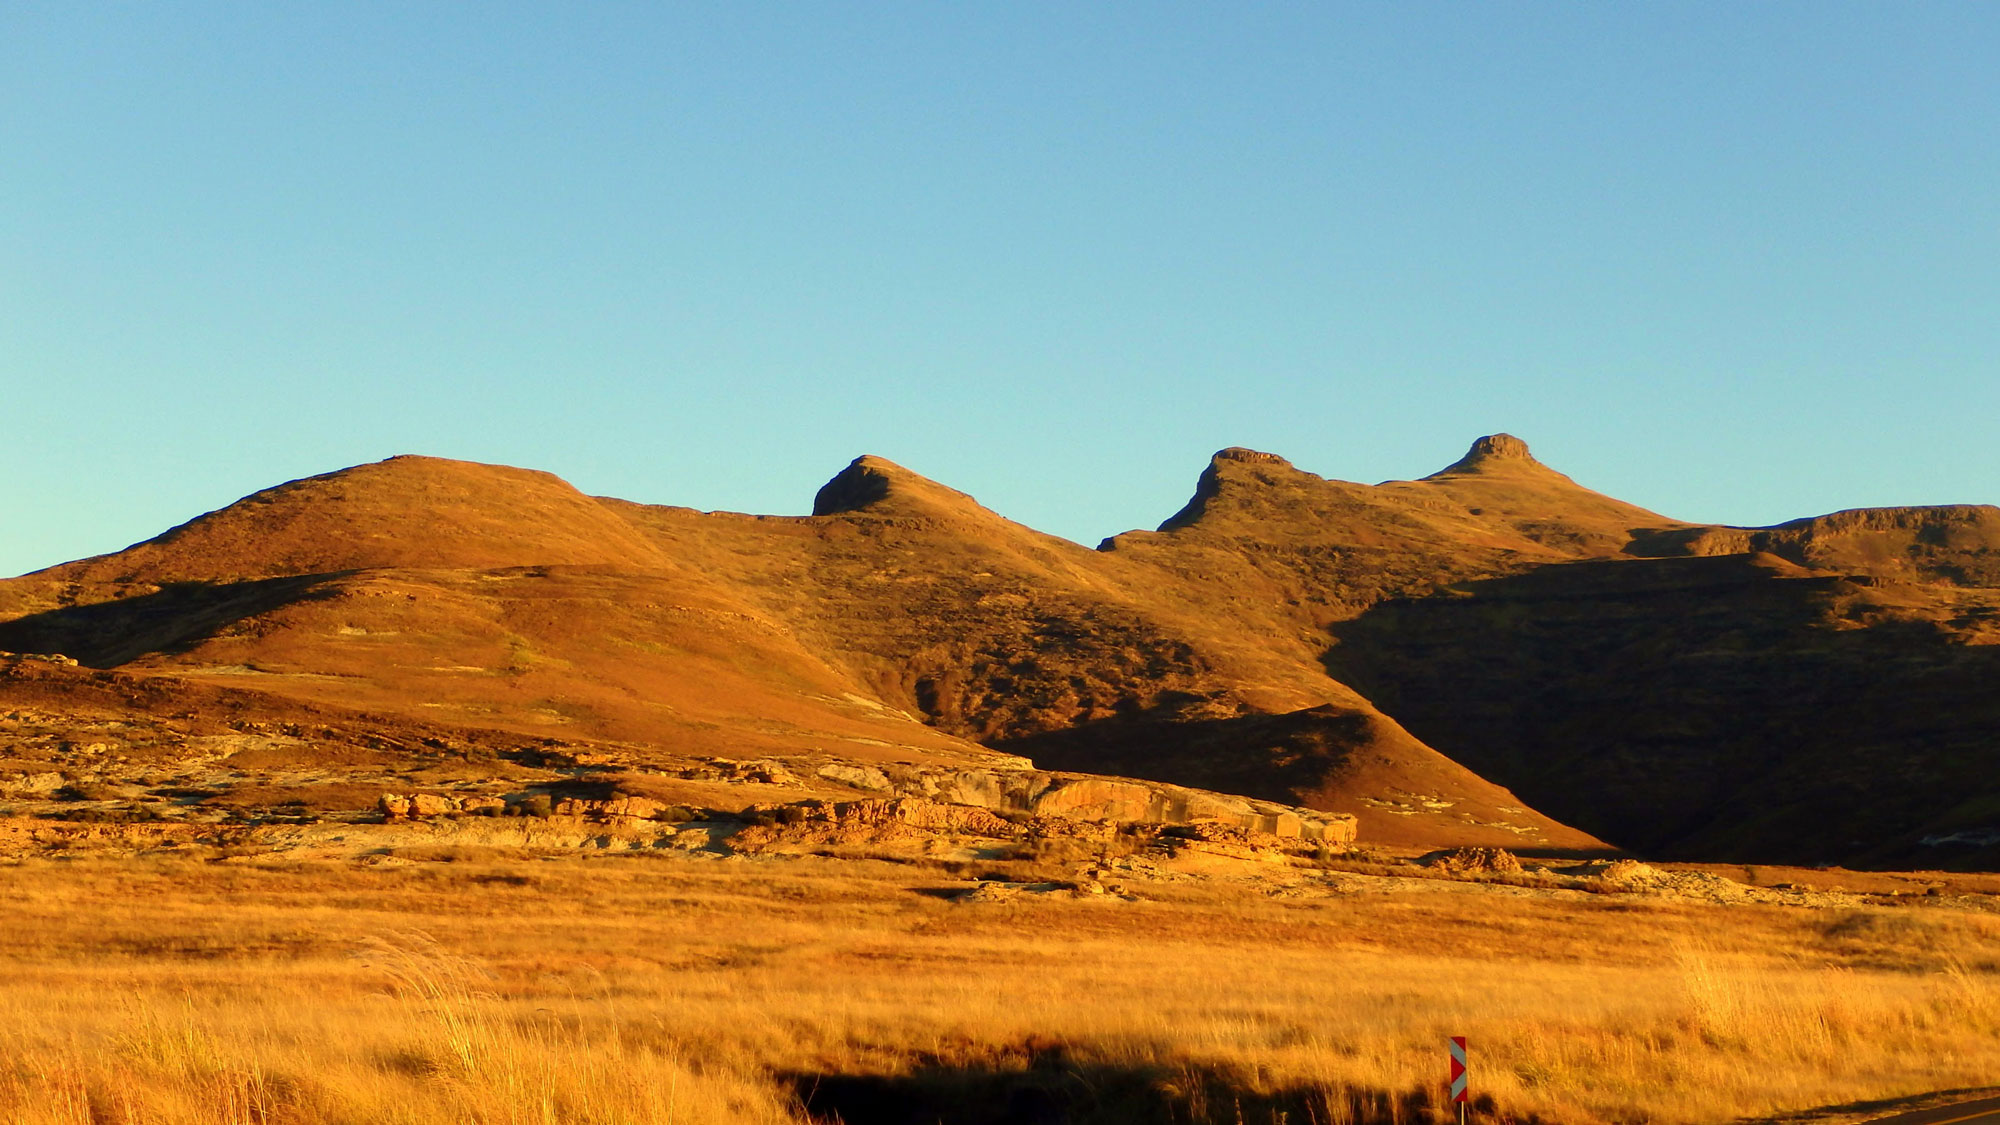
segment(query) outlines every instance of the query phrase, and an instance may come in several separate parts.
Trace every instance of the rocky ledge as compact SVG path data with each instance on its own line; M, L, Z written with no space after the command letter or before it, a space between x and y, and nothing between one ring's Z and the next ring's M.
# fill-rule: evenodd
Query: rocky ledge
M794 783L800 774L881 799L909 799L999 813L1119 824L1182 825L1199 823L1220 825L1270 836L1339 845L1351 844L1357 837L1357 818L1163 783L1031 769L946 769L869 765L845 761L820 764L772 761L756 763L755 776L767 782ZM528 793L494 796L383 793L377 806L389 821L464 815L578 816L598 820L617 818L681 821L707 817L717 810L697 810L641 796L621 795L599 800L567 798L558 801ZM814 798L791 804L817 808L827 802Z

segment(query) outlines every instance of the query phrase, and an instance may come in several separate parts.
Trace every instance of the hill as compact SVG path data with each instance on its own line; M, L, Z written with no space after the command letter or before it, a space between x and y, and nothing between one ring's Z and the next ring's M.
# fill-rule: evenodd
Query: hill
M1361 817L1364 839L1414 848L1481 843L1564 851L1604 847L1721 859L1985 862L2000 832L1992 770L2000 713L1988 699L2000 621L2000 510L1974 506L1846 512L1759 529L1685 523L1597 494L1538 461L1518 438L1483 437L1455 464L1420 480L1364 485L1319 478L1268 452L1225 449L1200 474L1188 504L1153 531L1126 532L1091 550L1005 520L970 497L878 457L861 457L826 483L807 517L748 516L588 497L546 473L409 456L280 485L123 551L0 583L0 650L68 654L86 666L405 722L608 746L659 769L705 757L805 756L916 769L1014 764L1182 784Z

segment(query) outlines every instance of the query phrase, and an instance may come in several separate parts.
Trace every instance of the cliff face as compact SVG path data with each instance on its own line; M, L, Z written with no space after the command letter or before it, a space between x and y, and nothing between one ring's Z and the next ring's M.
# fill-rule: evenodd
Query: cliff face
M2000 509L1964 507L1851 511L1756 530L1684 523L1599 495L1538 462L1520 439L1493 434L1436 475L1372 486L1321 479L1270 453L1225 449L1202 471L1189 504L1154 531L1126 532L1092 551L1004 520L967 496L878 457L860 457L821 489L810 517L750 517L587 497L545 473L406 457L272 488L130 549L0 583L0 651L61 652L122 675L254 689L273 698L525 734L616 740L677 755L835 752L855 760L965 768L1026 754L1044 768L1142 777L1359 816L1367 841L1564 848L1616 845L1722 859L1978 861L1981 832L2000 829L2000 704L1992 703L2000 611Z

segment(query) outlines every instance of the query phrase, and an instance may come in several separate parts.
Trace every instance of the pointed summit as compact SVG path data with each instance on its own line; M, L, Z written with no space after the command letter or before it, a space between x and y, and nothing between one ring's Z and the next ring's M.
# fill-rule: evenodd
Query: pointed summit
M886 498L889 493L892 474L902 470L891 462L871 455L864 455L855 459L820 488L813 499L812 516L824 516L862 510Z
M1465 456L1431 477L1437 477L1455 474L1470 473L1509 464L1543 467L1532 455L1526 442L1510 434L1499 433L1480 437L1474 442Z
M1634 530L1685 526L1671 519L1591 490L1534 458L1526 442L1510 434L1498 433L1476 439L1464 457L1446 468L1414 482L1387 482L1383 488L1444 496L1465 507L1467 514L1572 557L1613 556L1623 551Z
M858 457L820 489L815 497L812 512L813 516L827 516L867 511L889 513L920 510L930 514L986 512L971 496L940 484L880 456L865 455Z

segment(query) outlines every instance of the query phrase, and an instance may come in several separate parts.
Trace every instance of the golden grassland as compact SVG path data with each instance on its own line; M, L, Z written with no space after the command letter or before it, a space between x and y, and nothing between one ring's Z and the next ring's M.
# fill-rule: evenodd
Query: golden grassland
M1074 1082L1143 1081L1183 1122L1437 1119L1445 1037L1471 1038L1480 1120L1711 1122L1984 1083L2000 1070L2000 915L1936 904L1808 910L1339 875L1277 897L1259 883L1220 880L1136 884L1133 899L1031 896L993 904L955 903L940 893L955 880L938 866L834 859L549 858L462 848L404 866L250 856L27 860L0 870L8 913L0 932L0 1118L21 1125L163 1123L673 1123L724 1125L803 1122L814 1077L995 1075L1060 1060ZM1107 1096L1095 1120L1118 1120Z

